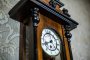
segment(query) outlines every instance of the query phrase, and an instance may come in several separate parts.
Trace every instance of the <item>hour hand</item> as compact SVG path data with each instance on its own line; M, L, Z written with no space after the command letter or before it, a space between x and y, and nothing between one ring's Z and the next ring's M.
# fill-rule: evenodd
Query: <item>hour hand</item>
M42 43L44 45L48 45L49 42L44 41L46 42Z

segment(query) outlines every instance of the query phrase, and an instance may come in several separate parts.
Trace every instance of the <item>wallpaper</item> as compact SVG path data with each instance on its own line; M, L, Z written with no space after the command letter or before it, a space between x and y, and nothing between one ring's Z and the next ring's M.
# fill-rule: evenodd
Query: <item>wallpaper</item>
M73 19L79 23L79 24L76 29L75 28L72 32L71 30L72 35L71 42L73 56L73 60L90 60L90 0L62 0L62 2L66 5L64 7L68 9L70 14Z
M19 22L15 21L10 18L9 17L8 13L11 8L19 1L17 0L18 1L14 0L0 0L0 60L18 60L19 56L18 57L19 51L19 24L20 26Z
M70 14L75 21L79 22L79 24L76 29L71 32L72 34L71 43L73 56L74 60L90 60L90 25L89 27L90 23L90 1L88 0L61 0L65 5L64 7L68 9ZM20 27L18 26L20 26L19 22L12 20L14 19L9 18L8 11L9 13L10 9L20 0L0 0L0 60L19 60L19 55L18 57L19 53L19 33ZM27 41L27 45L28 45L28 39ZM56 59L59 60L59 57ZM29 47L25 47L27 48ZM28 56L28 53L27 54Z

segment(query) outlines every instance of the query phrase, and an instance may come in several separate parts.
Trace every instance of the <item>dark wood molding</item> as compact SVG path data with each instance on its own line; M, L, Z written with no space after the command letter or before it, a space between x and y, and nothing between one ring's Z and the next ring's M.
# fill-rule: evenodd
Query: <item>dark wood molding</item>
M58 23L62 22L63 25L69 25L70 26L70 30L71 30L77 27L78 23L69 17L63 14L58 12L52 7L38 0L21 0L23 1L19 1L15 7L9 12L10 17L13 19L18 20L18 21L23 22L23 21L26 17L30 16L31 13L30 10L32 7L38 7L40 11L40 13L50 18L54 21ZM21 19L19 20L18 19L21 17Z
M28 41L29 46L28 51L28 55L27 59L30 60L35 60L35 55L36 57L35 52L36 54L35 50L34 37L34 31L33 22L32 18L26 18L31 21L27 22L29 23L26 27L26 38Z
M29 53L28 51L29 55L28 59L31 60L37 60L38 58L37 54L38 56L37 48L37 29L39 21L39 12L38 14L39 10L39 9L35 7L36 8L33 8L29 11L31 11L31 16L28 18L26 18L30 21L28 21L28 25L26 25L26 39L29 40L29 51L28 49Z
M20 35L19 48L19 60L26 60L26 26L22 23L20 23Z

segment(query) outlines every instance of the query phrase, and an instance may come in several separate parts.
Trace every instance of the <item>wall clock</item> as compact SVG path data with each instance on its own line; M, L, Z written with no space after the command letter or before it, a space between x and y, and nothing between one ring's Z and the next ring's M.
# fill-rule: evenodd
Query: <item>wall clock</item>
M47 55L48 54L50 56L55 56L59 54L60 50L60 40L61 40L57 33L56 34L55 30L48 28L44 29L43 28L41 39L41 44L42 48L44 51L44 53L45 51Z
M62 10L60 10L59 6L60 7L62 7L63 4L58 0L59 1L53 0L52 0L49 2L49 0L22 0L20 1L19 2L9 13L9 14L11 18L16 20L17 21L21 22L20 27L21 27L20 30L20 48L19 52L20 52L19 56L20 56L19 60L26 60L26 51L25 46L26 48L26 44L25 42L27 37L27 40L29 40L29 55L28 60L55 60L56 56L59 54L60 54L61 60L73 60L71 48L70 41L71 35L70 31L77 27L78 23L69 17L71 16L68 15L68 11L66 9ZM59 10L62 12L60 12L56 11ZM51 2L51 3L50 5L49 3ZM49 4L49 5L46 4L48 3ZM26 34L27 32L28 34L28 35ZM46 28L47 27L49 28Z

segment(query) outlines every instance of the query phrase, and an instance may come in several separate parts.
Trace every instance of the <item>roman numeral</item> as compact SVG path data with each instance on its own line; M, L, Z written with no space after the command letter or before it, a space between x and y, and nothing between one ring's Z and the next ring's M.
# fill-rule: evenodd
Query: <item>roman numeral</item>
M57 50L59 51L58 47Z
M60 46L60 44L57 44L57 46Z
M45 45L45 43L42 43L42 45Z
M45 32L50 34L50 31L49 30L45 30Z
M52 50L51 53L52 55Z

